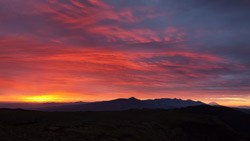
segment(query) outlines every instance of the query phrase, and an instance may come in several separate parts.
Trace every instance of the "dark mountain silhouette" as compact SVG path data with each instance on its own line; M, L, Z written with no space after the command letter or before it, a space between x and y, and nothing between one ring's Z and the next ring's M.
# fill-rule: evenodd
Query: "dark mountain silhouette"
M194 106L200 105L204 105L206 104L199 101L186 100L178 99L174 98L176 99L163 98L161 99L146 100L144 101L155 105L156 105L164 107L167 106L171 106L177 108L181 107Z
M200 105L206 105L203 103L198 101L198 102L190 100L172 99L164 99L144 100L140 100L133 97L132 97L128 99L125 99L122 98L109 101L96 102L92 103L83 104L69 105L59 106L44 108L37 109L37 110L48 111L115 111L133 109L142 109L146 108L153 109L169 109L182 107Z

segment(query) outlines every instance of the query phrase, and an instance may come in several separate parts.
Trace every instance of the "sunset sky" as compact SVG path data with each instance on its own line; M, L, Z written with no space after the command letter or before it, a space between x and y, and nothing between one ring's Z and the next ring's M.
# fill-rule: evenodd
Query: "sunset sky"
M238 106L243 105L250 106L250 0L0 0L0 102L45 102L50 101L63 102L108 100L122 97L125 98L133 96L140 99L157 98L177 98L199 100L209 103L213 101L228 106Z

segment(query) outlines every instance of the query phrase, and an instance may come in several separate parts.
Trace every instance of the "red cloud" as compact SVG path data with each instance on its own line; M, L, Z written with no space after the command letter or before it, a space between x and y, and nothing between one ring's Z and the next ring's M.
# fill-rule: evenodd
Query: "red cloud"
M154 6L143 7L138 4L136 8L127 6L121 7L116 7L110 4L100 0L90 0L86 1L76 0L67 0L61 1L57 0L35 1L29 0L24 3L20 0L16 0L12 6L8 1L0 1L1 4L9 8L1 10L1 24L3 28L0 40L0 95L10 96L51 94L62 95L68 97L74 94L78 97L87 96L81 99L91 97L96 100L96 94L104 99L131 95L146 97L153 95L152 97L166 96L174 97L176 93L180 97L203 97L199 94L215 93L231 91L231 93L239 92L245 95L249 88L247 81L244 77L249 67L246 63L240 63L224 55L220 55L215 52L206 50L201 51L192 46L203 44L202 40L193 42L188 40L194 37L187 28L171 24L171 14L175 12L157 10ZM169 25L162 27L157 27L160 22L165 21L169 21ZM156 23L150 21L156 18L160 21ZM204 34L202 31L198 34Z

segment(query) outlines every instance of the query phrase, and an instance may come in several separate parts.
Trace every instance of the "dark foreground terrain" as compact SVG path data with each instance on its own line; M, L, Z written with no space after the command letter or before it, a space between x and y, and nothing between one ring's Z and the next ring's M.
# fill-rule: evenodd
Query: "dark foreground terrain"
M196 106L171 110L153 110L149 109L120 111L82 112L45 112L20 110L0 109L0 141L86 141L166 141L231 141L250 141L250 115L230 108L222 107L215 107L204 105L200 106Z

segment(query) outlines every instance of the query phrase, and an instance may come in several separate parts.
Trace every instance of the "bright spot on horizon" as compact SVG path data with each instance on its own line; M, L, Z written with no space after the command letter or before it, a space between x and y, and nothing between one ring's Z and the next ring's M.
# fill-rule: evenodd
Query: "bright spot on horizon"
M41 95L39 96L35 96L23 98L23 101L28 102L36 102L40 103L41 101L41 103L46 102L62 102L66 99L65 98L61 98L55 95Z

